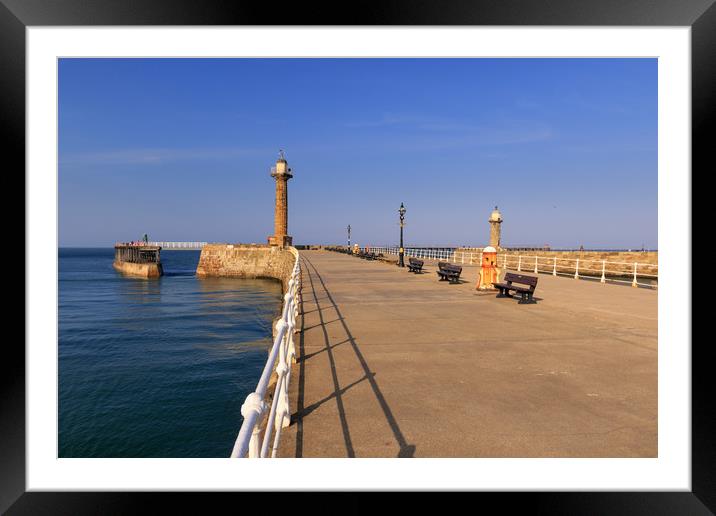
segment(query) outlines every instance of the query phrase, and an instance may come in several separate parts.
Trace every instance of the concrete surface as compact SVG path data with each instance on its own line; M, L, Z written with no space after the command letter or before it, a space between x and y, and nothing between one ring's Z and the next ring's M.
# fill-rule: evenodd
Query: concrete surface
M535 304L518 304L516 300L474 290L477 267L463 268L464 283L454 285L438 281L434 265L426 264L425 274L415 275L388 263L372 262L329 251L303 251L303 332L298 335L298 360L293 369L290 391L292 424L282 432L280 457L656 457L657 450L657 291L540 274Z

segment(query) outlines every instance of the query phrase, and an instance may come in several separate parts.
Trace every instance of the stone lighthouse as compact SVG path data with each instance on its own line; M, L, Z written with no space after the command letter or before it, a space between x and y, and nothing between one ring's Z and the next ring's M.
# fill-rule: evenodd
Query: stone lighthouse
M501 214L498 210L496 205L495 208L492 212L489 219L490 227L490 245L496 249L500 249L501 239L501 224L503 221Z
M288 166L282 150L281 150L275 166L271 170L271 176L275 178L276 184L274 227L274 235L268 237L268 244L274 246L290 246L292 243L292 237L287 235L288 215L288 197L287 184L289 179L293 177L292 171Z

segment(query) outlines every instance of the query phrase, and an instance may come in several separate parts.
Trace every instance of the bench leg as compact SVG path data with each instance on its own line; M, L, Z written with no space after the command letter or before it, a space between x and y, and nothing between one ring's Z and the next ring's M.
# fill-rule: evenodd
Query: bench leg
M528 292L526 293L521 293L521 298L518 304L534 303L536 303L535 302L532 296L532 293Z

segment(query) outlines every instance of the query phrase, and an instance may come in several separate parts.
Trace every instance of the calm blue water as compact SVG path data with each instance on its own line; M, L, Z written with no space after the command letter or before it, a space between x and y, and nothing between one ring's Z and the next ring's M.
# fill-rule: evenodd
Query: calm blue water
M271 323L280 313L281 285L276 281L220 278L200 279L194 275L200 251L161 251L165 276L157 280L135 279L123 276L112 268L113 249L59 249L59 457L228 457L241 423L240 407L247 394L253 390L263 368L271 341Z

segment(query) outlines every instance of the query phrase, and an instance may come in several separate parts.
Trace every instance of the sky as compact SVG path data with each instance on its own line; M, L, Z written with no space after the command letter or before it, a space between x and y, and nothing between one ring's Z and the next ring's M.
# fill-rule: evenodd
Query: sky
M657 248L657 59L269 59L71 59L59 60L59 246L106 246L148 235L150 240L262 243L272 234L275 184L269 172L282 148L295 177L289 181L289 233L297 244L344 244L350 223L352 242L364 246L396 245L399 239L398 208L405 203L405 246L485 246L489 241L488 217L496 204L503 215L502 245L565 248Z

